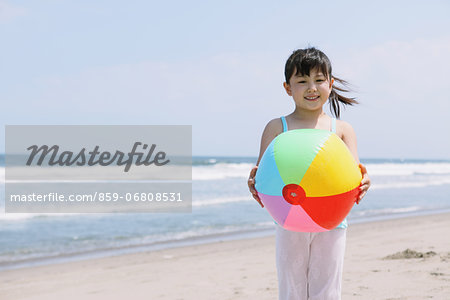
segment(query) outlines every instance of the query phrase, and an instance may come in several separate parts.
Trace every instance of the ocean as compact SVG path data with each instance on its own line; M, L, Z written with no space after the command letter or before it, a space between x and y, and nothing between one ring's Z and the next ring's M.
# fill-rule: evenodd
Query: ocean
M249 171L256 161L256 157L193 157L192 180L193 201L192 213L152 213L56 214L4 213L4 170L4 157L0 156L0 190L0 270L88 258L159 249L216 241L269 235L274 233L274 224L269 214L253 199L248 191L247 182ZM369 192L359 205L355 205L348 218L349 225L376 220L450 211L450 160L436 160L362 159L362 163L366 165L372 180L372 186Z

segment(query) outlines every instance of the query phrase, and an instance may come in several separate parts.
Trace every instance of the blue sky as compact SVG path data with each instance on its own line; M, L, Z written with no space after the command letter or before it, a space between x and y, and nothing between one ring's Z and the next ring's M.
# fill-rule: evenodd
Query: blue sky
M1 124L188 124L193 126L193 155L210 155L257 156L262 129L270 119L288 114L294 109L293 102L282 89L284 62L293 50L314 45L324 51L332 61L334 73L350 82L361 105L345 109L341 119L351 122L357 133L360 157L365 158L450 158L450 85L447 81L450 67L449 1L381 1L375 2L353 1L172 1L0 1L0 97L1 103L0 116ZM4 150L4 131L1 132L0 149Z

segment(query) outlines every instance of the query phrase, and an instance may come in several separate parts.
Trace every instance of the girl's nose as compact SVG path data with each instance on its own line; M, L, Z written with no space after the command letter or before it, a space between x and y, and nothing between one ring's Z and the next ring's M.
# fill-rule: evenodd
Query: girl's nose
M308 92L315 91L316 91L316 87L315 84L311 84L309 85L308 86Z

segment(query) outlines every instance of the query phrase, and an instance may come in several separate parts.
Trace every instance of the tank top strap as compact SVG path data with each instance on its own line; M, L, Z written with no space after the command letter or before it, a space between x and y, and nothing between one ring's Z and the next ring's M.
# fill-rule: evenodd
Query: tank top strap
M336 133L336 118L333 117L331 120L331 132Z
M288 130L288 128L286 120L284 116L282 116L281 119L283 127L283 132L289 131Z

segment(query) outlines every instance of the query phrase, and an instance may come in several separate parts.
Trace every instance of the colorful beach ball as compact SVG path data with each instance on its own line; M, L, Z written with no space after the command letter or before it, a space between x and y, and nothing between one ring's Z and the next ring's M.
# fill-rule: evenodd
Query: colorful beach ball
M359 186L362 179L360 170L355 160L345 144L335 133L318 129L298 129L285 132L277 136L270 144L264 153L257 170L255 181L255 187L262 202L272 217L279 225L288 230L303 232L320 232L334 229L343 221L352 208L359 194Z

